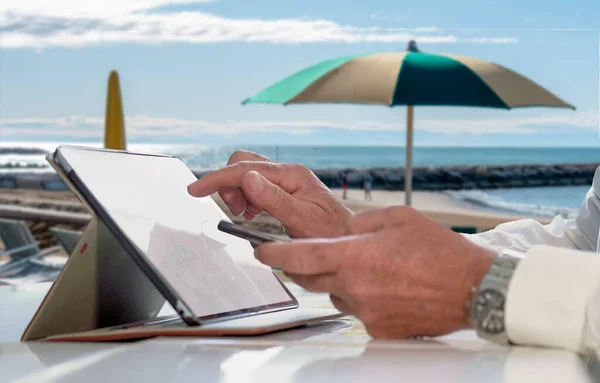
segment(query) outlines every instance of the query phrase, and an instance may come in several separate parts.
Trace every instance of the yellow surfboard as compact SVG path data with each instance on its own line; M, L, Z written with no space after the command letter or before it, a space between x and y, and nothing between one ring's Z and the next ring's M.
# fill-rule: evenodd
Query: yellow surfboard
M122 150L126 150L126 146L125 127L122 104L118 73L114 70L109 74L106 106L105 123L104 147L108 149Z

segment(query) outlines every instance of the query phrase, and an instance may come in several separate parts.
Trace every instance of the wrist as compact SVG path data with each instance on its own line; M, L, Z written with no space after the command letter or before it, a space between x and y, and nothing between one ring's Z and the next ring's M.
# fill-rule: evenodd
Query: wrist
M507 248L494 256L492 263L477 284L473 284L473 289L471 297L466 301L468 310L466 310L468 321L480 337L484 339L506 344L510 342L506 332L505 310L508 293L509 285L521 259L524 255Z
M464 318L463 322L464 328L474 328L471 319L471 313L469 309L472 299L483 279L490 269L497 255L496 252L478 246L474 246L475 248L471 251L469 259L471 259L469 276L464 294L464 298L463 302L467 302L467 310L464 310Z

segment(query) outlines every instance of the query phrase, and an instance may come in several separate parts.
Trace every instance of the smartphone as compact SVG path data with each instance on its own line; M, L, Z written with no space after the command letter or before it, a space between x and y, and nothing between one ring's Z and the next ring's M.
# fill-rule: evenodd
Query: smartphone
M241 226L225 220L221 220L218 225L218 229L223 232L230 234L249 241L255 245L260 245L264 243L271 242L291 242L291 240L284 238L280 238L263 233L259 231Z

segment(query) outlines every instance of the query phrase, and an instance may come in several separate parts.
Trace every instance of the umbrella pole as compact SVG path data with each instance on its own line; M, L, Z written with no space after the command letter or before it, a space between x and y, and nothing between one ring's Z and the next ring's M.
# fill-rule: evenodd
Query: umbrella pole
M413 106L409 105L407 108L407 115L406 138L406 154L405 177L405 206L411 206L412 202L412 162L413 140L413 127L414 113Z

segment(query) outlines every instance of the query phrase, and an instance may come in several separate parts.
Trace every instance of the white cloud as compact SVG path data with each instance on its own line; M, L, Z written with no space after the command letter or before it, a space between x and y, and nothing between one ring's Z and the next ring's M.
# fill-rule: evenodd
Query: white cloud
M164 6L173 5L201 3L210 3L215 0L130 0L126 1L114 0L96 0L92 1L70 0L3 0L0 4L0 13L20 13L26 15L77 17L113 17L145 11Z
M244 133L258 133L273 132L300 135L312 134L323 128L351 131L380 132L402 132L405 128L403 123L392 124L375 121L358 121L351 123L313 120L301 121L236 121L214 122L202 120L193 120L144 116L131 116L126 119L126 135L131 138L153 137L162 138L188 138L199 137L203 134L208 135L230 135ZM591 112L578 112L571 115L527 118L438 120L431 119L415 120L415 129L429 132L445 134L470 134L475 135L498 134L543 134L556 129L576 129L592 131L598 131L599 125L598 114ZM64 118L22 118L2 119L0 126L1 137L30 136L39 139L49 139L53 137L66 136L77 138L99 138L103 136L104 128L104 119L100 117L71 116Z
M599 131L599 120L598 113L588 112L583 112L575 113L565 110L565 115L561 116L556 115L547 117L515 118L478 120L469 120L465 119L457 120L428 120L415 122L417 128L437 133L457 134L464 133L476 135L489 134L543 134L557 128L570 129L580 129L592 131Z
M472 42L497 44L516 43L516 39L509 37L489 37L479 41L473 41L440 31L437 27L424 27L409 29L362 28L340 24L330 20L283 19L276 20L227 18L201 11L151 12L156 8L170 5L211 2L208 0L134 0L130 1L112 0L77 1L73 0L1 0L0 5L0 31L3 48L16 48L20 47L39 48L58 46L77 47L105 43L127 43L162 44L178 42L199 43L232 42L305 43L328 42L353 43L365 42L382 43L405 42L414 39L422 43L441 43Z

